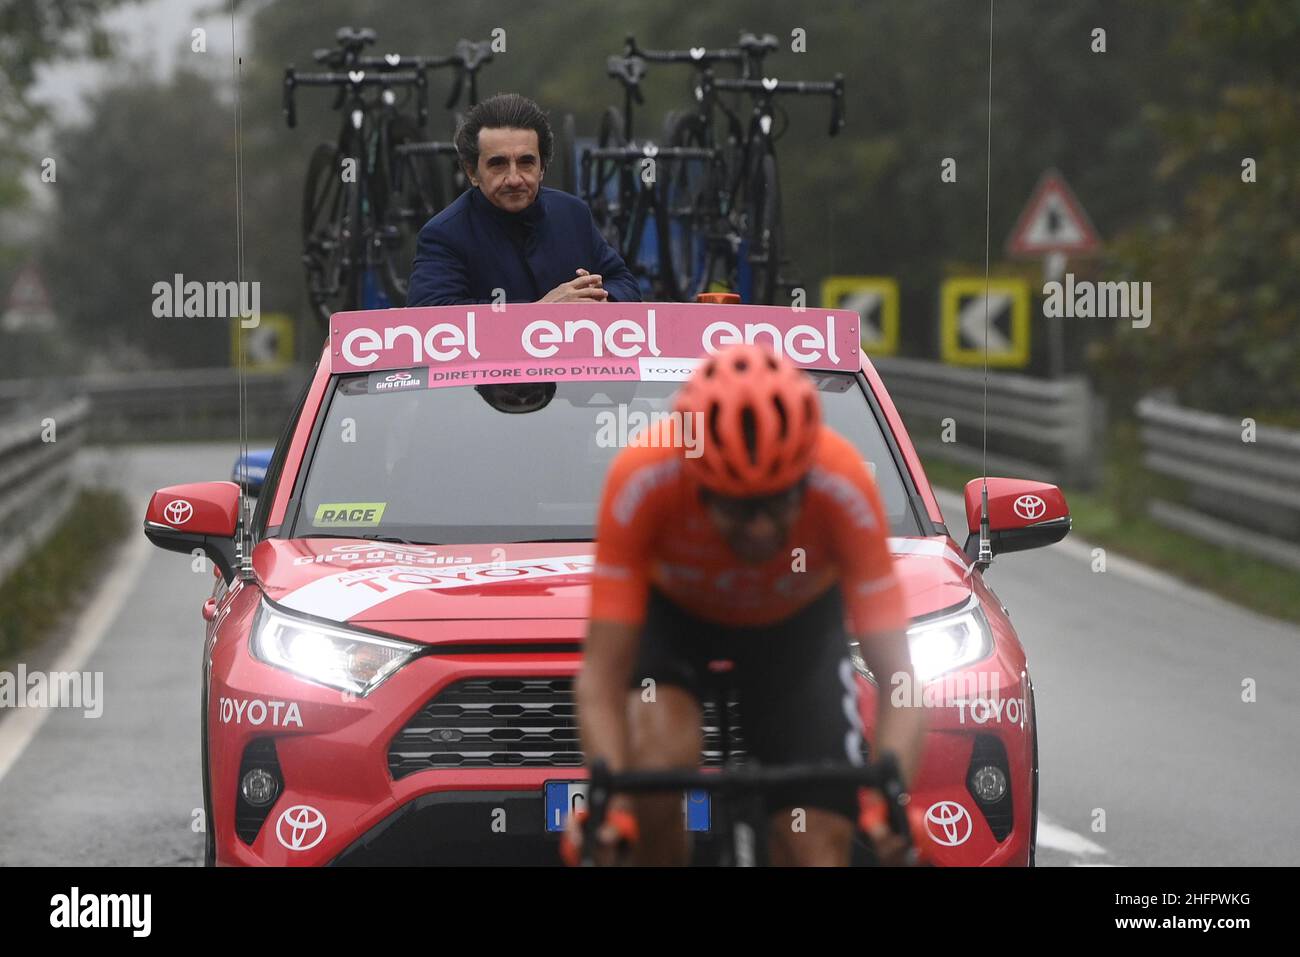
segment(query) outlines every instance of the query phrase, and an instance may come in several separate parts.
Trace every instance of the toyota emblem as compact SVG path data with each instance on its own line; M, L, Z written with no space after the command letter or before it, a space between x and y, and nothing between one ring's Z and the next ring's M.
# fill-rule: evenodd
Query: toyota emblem
M929 807L925 816L927 830L937 844L950 847L959 846L969 839L972 831L972 820L967 810L959 803L952 801L939 801Z
M1045 513L1046 507L1044 500L1037 495L1025 494L1016 498L1013 504L1013 510L1021 518L1032 521L1038 519Z
M293 851L305 851L317 846L323 839L326 833L326 823L324 815L316 808L306 805L295 805L285 810L279 817L276 827L276 835L280 843L286 848Z
M183 525L192 517L193 507L187 500L177 499L168 503L164 509L164 516L171 525L176 526Z

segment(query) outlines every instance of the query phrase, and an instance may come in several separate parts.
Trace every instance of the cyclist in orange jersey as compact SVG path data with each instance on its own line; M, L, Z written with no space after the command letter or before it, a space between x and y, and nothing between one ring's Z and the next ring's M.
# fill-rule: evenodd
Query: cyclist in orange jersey
M589 630L577 690L581 742L588 763L602 759L612 770L694 768L701 757L701 698L711 662L730 661L747 753L768 766L819 761L863 764L863 736L849 642L855 638L873 674L912 676L902 593L886 543L889 531L874 480L852 444L823 424L817 388L799 368L763 347L742 343L705 359L678 393L673 416L658 424L661 434L620 451L609 470L599 511ZM773 865L847 865L858 811L857 789L851 786L796 786L768 796L770 854ZM596 856L599 863L614 861L620 821L634 821L640 834L630 860L643 864L686 864L690 852L679 795L615 796ZM874 759L892 753L905 783L916 773L924 730L919 708L891 706L889 694L879 694ZM686 416L694 417L699 444L675 441ZM884 858L899 850L880 832L872 836Z

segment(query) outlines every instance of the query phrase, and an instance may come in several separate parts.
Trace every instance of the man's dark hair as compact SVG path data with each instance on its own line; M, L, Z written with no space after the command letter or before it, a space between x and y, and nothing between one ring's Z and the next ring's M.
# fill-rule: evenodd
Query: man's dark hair
M460 162L471 170L477 170L480 153L478 141L479 131L484 128L504 128L531 129L537 133L541 166L544 171L551 161L554 141L553 133L545 114L533 99L514 93L506 93L492 96L473 107L467 114L456 131L454 140Z

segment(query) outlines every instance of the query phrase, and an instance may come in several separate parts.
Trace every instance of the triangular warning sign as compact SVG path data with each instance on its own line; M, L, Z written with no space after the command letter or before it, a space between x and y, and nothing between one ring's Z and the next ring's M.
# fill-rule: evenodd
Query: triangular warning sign
M50 311L50 300L39 270L33 261L28 261L18 272L11 287L7 302L7 310L15 310L31 313L42 313Z
M1048 171L1040 180L1019 219L1007 243L1007 252L1014 257L1037 257L1052 253L1085 254L1096 250L1100 244L1097 234L1081 205L1062 177L1056 171Z

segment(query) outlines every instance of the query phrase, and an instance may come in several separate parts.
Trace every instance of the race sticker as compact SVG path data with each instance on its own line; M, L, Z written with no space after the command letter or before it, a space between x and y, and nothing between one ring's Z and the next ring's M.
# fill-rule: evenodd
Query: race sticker
M594 555L580 554L532 559L519 559L477 563L441 569L398 564L351 570L325 576L296 589L279 600L286 607L337 621L346 621L406 592L420 590L439 591L490 586L497 583L552 578L566 578L589 575L594 564Z
M379 525L386 506L384 502L375 503L326 503L318 506L312 524L316 527L375 527Z
M414 368L389 372L379 372L371 373L367 379L367 393L372 394L379 394L427 388L428 384L428 368Z

